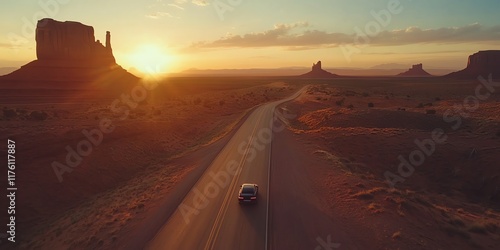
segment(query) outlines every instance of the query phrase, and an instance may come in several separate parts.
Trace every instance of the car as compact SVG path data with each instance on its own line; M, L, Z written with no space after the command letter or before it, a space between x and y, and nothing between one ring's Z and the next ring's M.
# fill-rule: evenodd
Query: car
M256 184L245 183L240 186L240 188L238 196L238 200L240 204L247 203L255 203L257 202L258 190L258 185Z

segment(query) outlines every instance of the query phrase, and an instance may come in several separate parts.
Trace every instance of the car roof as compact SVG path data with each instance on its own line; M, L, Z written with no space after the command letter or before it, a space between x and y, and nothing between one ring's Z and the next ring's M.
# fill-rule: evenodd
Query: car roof
M244 183L243 185L242 183L242 187L253 187L257 184Z

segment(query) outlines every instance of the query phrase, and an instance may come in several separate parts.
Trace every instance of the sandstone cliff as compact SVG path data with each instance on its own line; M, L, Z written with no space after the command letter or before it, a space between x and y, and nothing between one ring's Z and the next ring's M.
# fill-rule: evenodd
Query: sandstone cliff
M477 79L480 75L487 79L490 74L496 79L500 79L500 50L490 50L488 51L480 51L470 56L469 55L467 66L466 68L460 71L449 74L447 77L463 79Z
M133 80L137 80L138 78L129 73L116 64L111 47L111 35L109 31L106 34L106 38L105 47L99 40L95 40L94 32L94 28L78 22L68 21L62 22L47 18L38 21L37 25L35 38L36 42L36 53L37 59L25 65L8 75L1 77L5 80L48 82L52 81L81 82L93 81L97 79L108 79L105 81L114 81L113 79L117 77L121 79Z

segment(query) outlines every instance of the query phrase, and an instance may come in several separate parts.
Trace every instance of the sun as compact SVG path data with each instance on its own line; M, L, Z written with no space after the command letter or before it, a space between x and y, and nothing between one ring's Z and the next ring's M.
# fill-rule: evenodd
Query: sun
M130 58L130 62L132 66L143 73L147 75L155 75L168 73L170 67L173 61L174 57L165 49L159 46L150 44L140 45L131 55Z

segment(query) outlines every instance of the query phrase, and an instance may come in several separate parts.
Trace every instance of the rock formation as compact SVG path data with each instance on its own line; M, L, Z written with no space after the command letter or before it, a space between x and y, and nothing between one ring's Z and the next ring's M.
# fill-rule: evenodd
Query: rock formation
M79 82L86 82L105 78L110 81L115 77L124 78L132 80L137 78L120 67L116 63L112 52L111 43L111 35L109 31L106 34L106 41L104 46L99 40L95 40L93 27L77 22L70 21L62 22L47 18L38 21L37 25L35 38L36 42L36 53L37 59L23 66L10 74L3 77L3 79L23 81L27 81L48 82L52 81ZM111 73L114 77L109 78Z
M412 69L411 67L408 71L398 74L398 76L409 77L428 77L433 76L427 72L423 69L423 64L415 64L417 65L412 65Z
M111 49L110 38L109 30L106 35L106 47L101 44L99 40L95 41L94 32L93 27L81 24L82 23L68 21L64 22L59 22L52 19L43 19L38 22L36 32L36 47L38 60L90 60L105 65L112 65L116 63Z
M315 65L313 62L312 70L309 72L305 74L299 76L299 77L306 78L334 78L339 76L331 73L322 69L322 66L321 61L318 61Z
M320 62L319 60L315 65L313 62L312 71L318 71L322 70L321 60Z
M466 68L460 71L452 73L446 76L447 77L463 79L477 79L480 75L487 79L491 73L494 79L500 79L500 50L490 50L488 51L480 51L470 56L469 55L467 66Z

